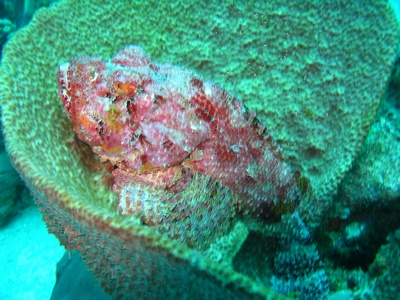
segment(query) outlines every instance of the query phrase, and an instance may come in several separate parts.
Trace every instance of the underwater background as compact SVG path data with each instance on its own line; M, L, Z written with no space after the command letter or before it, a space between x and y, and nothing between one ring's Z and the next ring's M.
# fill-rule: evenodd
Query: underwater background
M1 299L226 299L269 298L328 299L399 299L400 291L400 176L400 110L399 31L400 1L279 1L246 3L238 1L172 1L168 3L152 1L22 1L0 1L0 37L2 56L0 71L0 93L3 134L0 145L0 221ZM281 159L290 166L304 195L296 205L284 201L270 207L269 218L251 217L239 211L230 226L216 222L223 213L214 206L208 209L212 214L203 218L215 230L223 226L230 232L217 238L209 234L208 250L200 249L174 240L169 232L163 235L132 217L121 217L110 184L110 172L82 142L78 141L57 92L57 67L78 55L100 56L107 61L127 44L137 44L144 48L153 61L169 63L187 68L216 84L241 101L267 129L273 143L282 153ZM195 200L204 194L208 201L222 201L218 194L199 185L192 189Z

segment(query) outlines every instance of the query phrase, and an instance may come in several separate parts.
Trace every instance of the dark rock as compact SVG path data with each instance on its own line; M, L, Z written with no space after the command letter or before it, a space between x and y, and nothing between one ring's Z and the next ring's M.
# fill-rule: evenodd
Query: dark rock
M86 266L82 258L78 252L73 251L71 252L66 252L62 258L58 263L56 273L57 279L52 293L51 300L73 300L78 299L83 300L87 299L88 300L107 300L112 299L111 296L106 294L102 289L99 282L94 278L93 274Z

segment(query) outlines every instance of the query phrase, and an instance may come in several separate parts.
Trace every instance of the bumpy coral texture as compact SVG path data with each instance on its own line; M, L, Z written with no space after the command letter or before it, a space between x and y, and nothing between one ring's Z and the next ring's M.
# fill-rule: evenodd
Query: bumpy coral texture
M315 245L305 245L294 243L285 250L279 253L275 258L274 266L275 268L275 274L271 279L271 283L275 290L282 292L284 294L289 294L296 295L298 299L323 299L329 294L329 285L327 276Z
M59 69L59 93L79 138L86 143L105 161L110 161L114 166L114 191L119 194L119 207L122 215L134 214L139 216L145 224L155 225L163 232L168 232L170 236L191 244L208 238L210 234L225 233L223 229L229 227L229 219L235 215L235 209L263 220L278 211L293 208L297 203L301 194L295 176L284 162L277 147L272 142L270 136L265 129L241 103L213 84L202 79L188 70L169 65L151 62L150 57L139 46L127 46L115 55L111 62L103 62L99 59L83 56L72 59L70 63L62 64ZM227 188L233 192L234 196L227 192Z
M41 209L48 226L66 247L78 249L105 286L117 296L134 295L138 298L145 292L147 298L186 298L196 299L215 298L232 299L232 293L239 299L258 297L276 299L276 295L240 273L212 265L201 256L195 255L183 246L159 235L149 226L142 226L121 215L113 205L115 195L101 185L101 170L86 167L91 160L75 147L68 147L75 134L56 93L57 84L53 76L59 64L78 54L99 55L110 57L128 43L139 43L159 61L170 61L190 68L222 86L238 97L262 119L284 150L286 155L310 181L317 199L332 193L352 162L374 116L397 49L398 33L397 24L385 0L353 1L323 1L319 0L293 1L280 0L272 1L147 1L61 0L49 8L38 11L30 24L15 34L5 46L0 69L0 85L3 127L8 151L17 169L37 195L45 195L47 202ZM93 231L111 246L112 251L92 235ZM254 260L263 261L265 253L259 251ZM304 211L313 214L317 206L311 205ZM243 261L244 269L253 267L251 263ZM164 294L165 289L174 294Z

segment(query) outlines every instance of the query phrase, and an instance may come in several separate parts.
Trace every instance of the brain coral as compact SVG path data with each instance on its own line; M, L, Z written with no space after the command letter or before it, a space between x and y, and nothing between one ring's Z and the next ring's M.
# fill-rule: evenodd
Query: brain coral
M127 44L139 44L158 61L168 61L191 68L227 89L246 103L275 134L287 157L311 182L318 198L324 198L332 192L349 166L363 139L374 115L395 53L398 38L394 18L385 1L291 1L252 1L247 4L234 1L143 1L78 1L66 0L39 11L28 26L17 33L4 48L0 77L4 130L7 147L16 167L36 195L48 227L68 249L74 248L81 251L87 263L101 279L107 290L117 298L163 295L167 298L182 298L191 295L193 299L226 298L274 297L273 293L244 276L205 259L196 252L158 235L150 229L133 222L127 222L118 214L114 204L115 196L104 182L103 169L74 139L73 130L58 98L56 74L58 65L76 55L84 54L108 57Z

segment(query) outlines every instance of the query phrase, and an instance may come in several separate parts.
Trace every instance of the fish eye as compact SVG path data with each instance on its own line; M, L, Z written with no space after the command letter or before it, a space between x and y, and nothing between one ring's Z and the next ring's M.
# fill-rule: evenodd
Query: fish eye
M96 80L98 76L98 73L96 71L92 71L89 76L89 80L92 82Z

